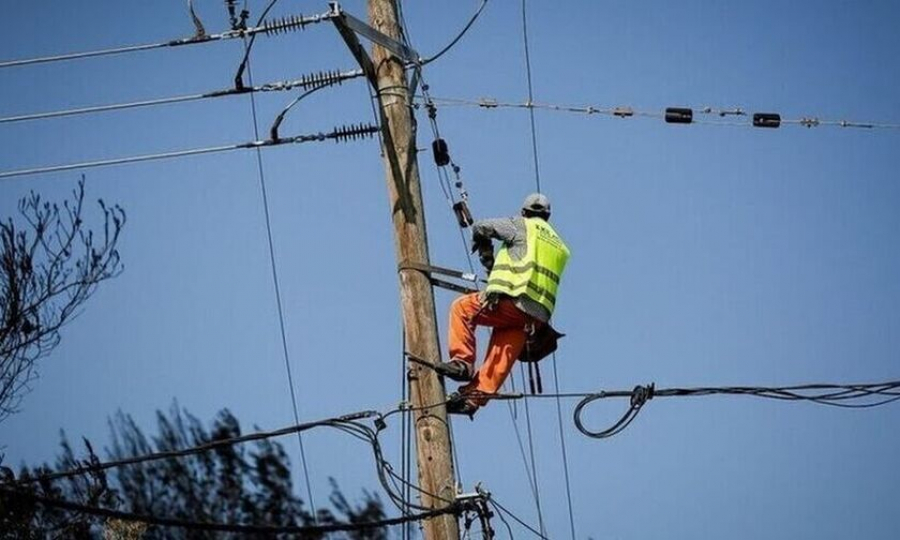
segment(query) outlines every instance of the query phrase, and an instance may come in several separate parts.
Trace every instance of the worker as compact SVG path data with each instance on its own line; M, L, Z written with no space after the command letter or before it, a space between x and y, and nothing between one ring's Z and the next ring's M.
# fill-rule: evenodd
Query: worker
M447 378L466 383L448 402L448 413L472 415L489 400L485 395L497 393L523 350L530 334L538 332L548 324L555 307L559 282L569 257L569 249L550 224L551 207L549 199L544 194L536 193L526 196L520 216L477 221L473 226L473 251L478 251L481 262L489 272L487 290L463 295L452 303L449 315L449 361L437 365L435 369ZM481 368L475 372L476 341L475 334L476 326L492 327L490 342ZM493 239L500 241L501 246L494 260Z

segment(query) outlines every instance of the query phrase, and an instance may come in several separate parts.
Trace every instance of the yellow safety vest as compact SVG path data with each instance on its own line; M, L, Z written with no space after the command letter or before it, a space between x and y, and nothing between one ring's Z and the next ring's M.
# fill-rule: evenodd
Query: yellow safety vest
M526 255L518 260L513 260L506 246L502 247L496 257L495 263L489 276L486 293L500 293L513 297L524 295L542 305L552 314L556 303L556 297L560 279L570 255L569 249L548 222L538 218L525 218L527 232L526 241Z

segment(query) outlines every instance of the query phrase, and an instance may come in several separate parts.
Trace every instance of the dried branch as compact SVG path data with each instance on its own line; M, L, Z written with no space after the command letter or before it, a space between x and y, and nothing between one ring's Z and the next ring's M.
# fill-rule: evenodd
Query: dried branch
M79 308L94 292L101 282L119 275L123 269L117 247L120 233L125 223L125 212L117 205L109 207L102 200L98 201L103 217L102 239L95 238L94 231L86 228L83 218L84 202L84 176L73 191L71 199L63 202L62 206L42 200L39 194L33 192L19 201L19 212L24 226L20 229L12 218L0 223L0 339L0 421L18 411L22 399L38 375L36 362L50 353L60 342L60 329L77 316Z

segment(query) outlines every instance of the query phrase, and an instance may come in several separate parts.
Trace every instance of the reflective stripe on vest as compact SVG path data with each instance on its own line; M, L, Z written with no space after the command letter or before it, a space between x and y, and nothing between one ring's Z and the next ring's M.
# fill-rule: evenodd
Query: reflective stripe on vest
M555 307L558 286L570 253L566 245L546 221L536 218L526 218L526 253L524 257L514 261L505 245L498 252L495 263L489 277L486 291L500 293L515 297L523 295L541 304L552 314Z

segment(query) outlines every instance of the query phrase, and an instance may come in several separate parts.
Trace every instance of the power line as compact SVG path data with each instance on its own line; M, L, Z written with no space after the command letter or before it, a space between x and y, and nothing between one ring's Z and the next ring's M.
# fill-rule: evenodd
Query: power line
M749 396L784 401L804 401L841 408L864 409L886 405L900 400L900 379L884 382L852 384L817 383L777 387L743 386L705 387L656 389L654 384L638 386L631 390L613 390L609 391L532 394L516 393L490 394L473 392L472 397L489 400L580 399L574 410L573 418L577 429L584 435L594 438L606 438L621 432L632 422L645 403L655 397L691 397L716 395ZM582 416L586 406L599 400L611 398L630 398L630 407L618 422L609 428L599 431L593 431L585 427ZM421 407L423 409L447 405L445 401Z
M518 523L535 535L544 540L549 540L549 538L544 534L528 524L499 503L493 498L489 500L489 504L493 505L497 509L499 514L506 514ZM508 529L510 525L503 520ZM511 535L511 528L510 533Z
M602 392L586 396L577 405L574 412L574 421L577 428L581 433L589 437L598 439L610 437L623 431L634 419L646 403L655 397L678 397L720 395L741 395L787 401L808 401L824 405L848 408L869 408L883 405L900 400L900 381L887 381L889 382L844 385L836 384L811 384L781 387L711 387L656 389L655 385L637 386L631 391ZM584 425L581 417L586 406L601 399L627 397L630 401L630 407L622 417L611 427L598 431L589 430ZM879 395L885 399L875 399Z
M751 116L745 113L723 116L721 112L707 107L699 109L697 113L709 116L712 120L698 119L693 113L694 109L669 108L662 111L634 109L628 106L613 107L595 106L582 106L542 103L536 103L532 101L518 102L504 102L491 98L471 99L433 96L429 99L445 106L466 106L487 109L509 108L513 109L540 110L621 118L625 119L635 117L652 118L665 120L669 123L689 123L716 126L726 126L772 128L784 125L800 126L809 128L820 127L834 127L877 130L900 130L900 123L881 121L868 122L864 121L838 120L823 119L817 116L806 116L795 118L782 118L778 113L757 113ZM689 111L690 121L678 121L676 116L670 112L672 109ZM749 117L745 120L725 120L728 116L739 117ZM777 122L765 120L770 116L778 116ZM425 98L417 95L418 103L425 103Z
M202 93L121 103L74 108L62 110L26 114L0 118L0 124L21 122L115 111L172 104L237 95L250 94L261 92L287 91L297 88L307 89L320 87L325 84L329 86L365 75L361 69L356 70L320 72L304 75L297 79L268 83L256 86L248 86L240 88L231 88Z
M425 65L438 59L454 47L464 36L477 20L486 6L488 0L482 0L481 3L469 21L452 41L434 55L421 61L421 65Z
M309 134L271 140L257 140L243 143L141 155L77 163L0 172L0 179L5 179L52 172L56 172L153 161L224 152L245 149L265 148L293 144L330 140L341 142L370 137L380 129L376 126L360 124L339 127L328 133Z
M256 38L255 34L250 37L249 44L246 39L244 41L245 51L235 77L234 81L237 88L243 87L243 74L244 70L249 68L249 57ZM264 9L257 22L257 26L259 26L277 2L279 0L271 0ZM328 20L335 15L330 10L328 14ZM247 0L245 0L244 5L245 12L247 12Z
M461 506L454 503L449 506L416 514L361 523L343 523L327 525L295 526L249 525L191 521L173 518L119 511L94 506L90 506L61 499L47 497L26 491L5 486L0 486L0 491L7 495L29 499L44 506L100 517L143 523L150 525L177 528L196 531L225 532L249 534L321 534L335 532L358 531L404 524L415 521L419 521L448 514L461 512Z
M271 270L278 314L284 361L292 406L294 422L299 424L300 420L287 342L284 315L277 270L271 224L263 161L261 150L257 146L255 150L259 181L263 205ZM312 490L305 451L301 431L297 433L301 464L304 476L310 505L315 523L318 525L318 515ZM251 94L250 98L254 135L259 140L259 127L255 95ZM244 42L246 53L245 59L249 83L253 85L252 74L249 61L249 46L245 38ZM272 141L278 139L277 131L273 128L271 137ZM318 86L306 92L310 93L323 86ZM273 0L269 7L274 4Z
M527 7L526 0L521 0L521 13L523 40L523 45L526 68L526 73L528 97L527 105L534 103L533 94L533 84L531 63L527 21ZM541 192L540 172L537 142L537 132L535 120L534 107L528 107L530 122L530 127L534 172L537 191Z
M274 35L290 31L302 29L308 25L330 20L335 15L329 12L308 17L298 16L292 16L270 21L262 22L253 28L231 30L215 34L206 34L155 43L112 48L90 51L69 53L28 59L12 60L0 62L0 69L21 66L114 55L165 48L184 46L238 38L249 37L253 38L259 34Z
M378 479L390 499L401 512L408 516L410 508L419 511L428 511L432 508L412 503L395 492L392 482L399 479L402 484L421 493L429 495L434 499L452 505L455 501L441 496L429 493L417 486L399 477L384 457L378 435L380 431L387 427L386 421L391 415L406 411L413 411L413 408L397 408L383 415L375 411L363 411L324 420L299 424L273 431L257 433L225 439L216 440L185 449L158 452L102 463L95 460L77 465L74 469L43 474L0 483L0 487L50 481L96 473L110 469L165 459L174 459L207 452L223 447L258 440L289 435L319 427L328 427L337 429L369 444L372 449L375 460ZM374 417L375 429L358 421Z
M540 494L540 486L538 476L533 436L532 426L529 403L526 401L524 406L525 412L526 424L531 471L532 476L534 483L534 497L537 510L539 526L542 535L546 533L545 525L543 515Z
M900 379L881 382L853 384L820 383L775 387L737 386L656 389L654 385L638 386L631 390L618 390L548 394L495 394L473 393L473 398L493 400L533 400L537 399L578 398L582 399L576 410L576 419L586 405L601 399L618 398L628 398L633 402L646 402L655 397L688 397L718 395L750 396L785 401L808 401L820 404L848 408L870 408L884 405L900 400ZM401 406L384 413L372 410L359 411L321 420L307 422L270 431L265 431L212 441L187 449L164 451L107 462L81 465L72 470L44 474L30 478L20 479L12 483L28 483L66 478L157 460L178 458L198 454L233 445L289 435L321 427L331 427L339 429L364 440L377 440L377 432L385 428L387 419L396 414L420 411L445 406L448 400L419 407ZM359 423L360 420L375 418L377 431ZM0 482L0 486L10 484Z
M71 470L43 474L32 477L20 479L12 483L18 484L51 481L59 479L75 477L130 465L167 459L173 459L195 455L234 445L261 440L285 436L321 427L337 427L363 419L374 418L381 416L377 411L360 411L336 417L294 425L270 431L264 431L228 438L215 440L185 449L163 451L106 462L81 465ZM0 482L0 486L7 484Z
M563 465L566 491L567 503L571 536L573 540L576 538L573 501L572 497L567 448L565 440L565 434L563 426L561 398L558 395L555 400ZM552 362L555 392L559 394L559 382L556 351L552 355Z
M322 78L317 85L312 85L287 105L277 116L270 128L270 136L273 140L278 138L278 130L285 117L291 109L304 99L315 92L324 88L341 83L346 78L340 77ZM355 76L362 76L363 72L360 70ZM248 65L248 78L249 76L249 63Z
M526 77L528 97L528 104L533 103L533 81L527 18L527 0L521 0L521 19L524 57L526 68ZM532 472L534 480L535 496L540 531L542 535L546 534L540 501L540 493L535 458L529 405L526 400L525 405L526 422L528 433ZM541 193L541 181L537 137L537 130L534 109L529 107L531 144L534 172L536 191ZM524 378L524 367L520 365L521 370ZM569 505L570 521L572 509ZM565 479L568 487L568 474Z

